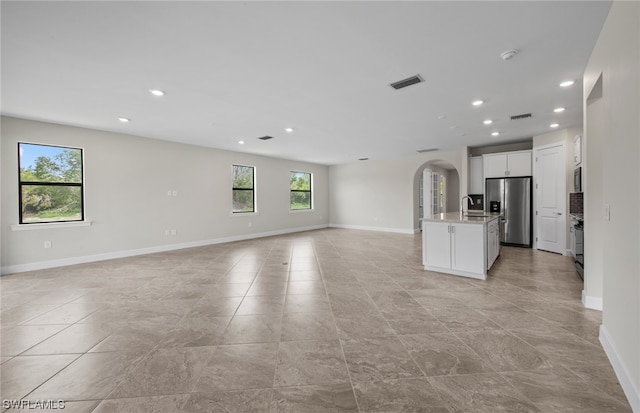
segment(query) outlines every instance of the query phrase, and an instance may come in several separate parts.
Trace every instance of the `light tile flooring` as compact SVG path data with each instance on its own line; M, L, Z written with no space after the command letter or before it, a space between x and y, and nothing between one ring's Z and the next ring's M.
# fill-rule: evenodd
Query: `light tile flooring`
M1 278L2 296L2 400L65 400L65 412L589 412L627 412L631 411L598 340L601 313L584 309L580 301L582 286L568 257L527 249L505 248L486 282L421 270L421 236L329 229L5 276Z

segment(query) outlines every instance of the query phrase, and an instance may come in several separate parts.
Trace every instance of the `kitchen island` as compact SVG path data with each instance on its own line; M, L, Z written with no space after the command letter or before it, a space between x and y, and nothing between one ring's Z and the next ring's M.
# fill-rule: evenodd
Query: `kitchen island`
M485 213L481 215L462 215L458 211L427 216L422 219L423 245L423 263L425 270L435 271L485 280L489 270L500 253L500 229L499 225L501 214L497 213Z

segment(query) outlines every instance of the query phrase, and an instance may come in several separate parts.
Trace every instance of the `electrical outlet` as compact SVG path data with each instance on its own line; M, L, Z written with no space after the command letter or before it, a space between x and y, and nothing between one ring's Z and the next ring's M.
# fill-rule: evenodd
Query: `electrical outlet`
M47 249L52 248L52 242L50 241L44 241L44 248Z
M165 231L165 236L169 236L170 235L170 231L171 230L167 229Z
M177 190L173 190L172 193L173 196L176 197L178 196L178 192Z
M167 191L167 196L172 196L172 191L170 190Z
M249 221L247 225L249 226L247 227L249 227L253 226L252 225L251 221L250 223Z
M171 231L171 235L174 236L178 233L177 232L176 229L172 229Z

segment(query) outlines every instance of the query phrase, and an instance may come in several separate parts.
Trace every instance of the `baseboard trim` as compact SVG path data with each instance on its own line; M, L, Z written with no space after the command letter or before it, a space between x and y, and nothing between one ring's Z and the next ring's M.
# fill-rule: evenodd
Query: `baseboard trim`
M330 224L329 223L329 227L336 228L345 229L362 230L369 231L384 232L406 234L414 234L420 231L419 230L411 229L388 228L382 227L359 226L355 225Z
M182 243L156 246L130 250L118 251L92 255L45 261L1 267L0 272L1 275L31 271L86 263L156 253L223 243L261 238L266 237L327 228L328 224L302 227L248 234Z
M625 394L634 413L640 413L640 390L634 383L627 369L621 360L613 342L610 337L605 326L601 324L599 332L599 339Z
M596 310L603 311L603 301L601 297L595 297L586 295L585 291L583 289L582 294L582 302L585 307L591 309Z

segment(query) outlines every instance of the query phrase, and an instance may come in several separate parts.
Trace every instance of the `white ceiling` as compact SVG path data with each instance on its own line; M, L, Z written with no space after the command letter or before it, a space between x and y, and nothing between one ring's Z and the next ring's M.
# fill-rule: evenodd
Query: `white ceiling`
M347 2L18 2L2 1L2 114L224 149L325 164L353 162L360 158L381 159L416 155L416 150L428 148L451 149L464 145L478 146L517 141L550 131L550 124L557 121L561 128L582 126L582 73L612 3L595 1ZM388 84L419 73L426 81L398 91ZM510 48L520 50L514 58L504 62L499 55ZM532 119L511 121L509 116L532 112ZM160 98L149 95L149 88L163 89L167 94ZM565 78L577 81L568 89L557 86ZM474 99L484 99L482 107L471 107ZM275 137L267 142L256 139L266 134ZM567 109L559 115L552 112L559 105ZM132 119L127 125L118 121L118 116ZM482 121L489 118L495 122L487 127Z

